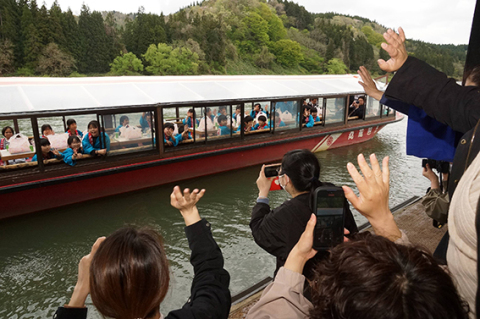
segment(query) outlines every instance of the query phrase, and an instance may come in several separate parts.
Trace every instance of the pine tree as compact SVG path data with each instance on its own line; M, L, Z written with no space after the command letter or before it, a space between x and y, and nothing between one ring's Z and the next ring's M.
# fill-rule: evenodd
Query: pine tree
M69 10L63 13L63 18L60 20L62 25L62 29L65 37L65 51L71 54L76 61L80 61L82 54L81 41L80 37L79 28L71 9L67 9Z
M50 42L57 43L61 50L67 50L67 41L64 34L63 25L65 24L63 20L64 16L60 7L57 0L55 0L50 9L49 14L49 24Z
M23 44L24 62L23 60L25 66L33 70L36 66L39 54L42 48L41 43L41 39L38 33L38 31L34 24L34 16L32 13L36 5L35 1L31 1L30 6L24 6L21 21L21 28Z
M0 40L6 41L9 40L13 48L14 60L15 65L19 67L23 61L23 48L21 38L21 26L20 21L22 12L20 3L17 4L15 0L0 0Z
M42 5L42 6L38 12L38 13L35 20L34 18L34 23L39 35L42 48L51 42L53 42L53 38L51 32L48 11L45 5Z

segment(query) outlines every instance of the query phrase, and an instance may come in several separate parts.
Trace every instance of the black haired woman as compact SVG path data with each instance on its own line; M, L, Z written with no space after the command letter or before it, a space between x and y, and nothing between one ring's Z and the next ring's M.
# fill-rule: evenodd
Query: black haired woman
M280 186L290 194L292 199L286 201L280 206L272 210L269 205L268 195L272 179L265 177L263 166L256 184L259 190L259 196L253 210L250 225L255 242L269 253L275 256L277 260L275 274L284 264L289 253L301 236L312 214L314 191L319 186L332 186L333 184L319 182L320 165L315 155L307 149L290 151L284 155L279 173ZM313 266L327 254L319 252L316 256L306 263L303 273L307 279L313 278ZM345 227L351 233L359 232L350 209L348 207L345 217Z

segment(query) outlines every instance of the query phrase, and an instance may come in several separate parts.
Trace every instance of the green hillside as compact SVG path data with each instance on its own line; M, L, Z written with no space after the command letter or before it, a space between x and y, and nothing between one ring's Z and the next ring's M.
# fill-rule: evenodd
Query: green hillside
M135 13L125 14L118 12L93 12L84 4L79 17L74 16L70 10L63 12L56 1L49 10L43 4L40 8L35 0L0 0L0 76L35 76L130 75L229 74L342 74L356 71L360 65L365 65L375 74L382 74L376 63L377 58L389 58L380 47L386 27L365 18L334 13L313 14L294 2L278 0L208 0L188 6L169 16L146 13L142 7ZM461 78L466 57L467 45L437 45L408 39L407 46L410 54L426 61L450 76Z

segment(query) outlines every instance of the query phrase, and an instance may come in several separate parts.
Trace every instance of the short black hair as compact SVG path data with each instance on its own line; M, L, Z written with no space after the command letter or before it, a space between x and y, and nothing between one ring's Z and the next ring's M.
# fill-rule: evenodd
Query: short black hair
M253 117L252 118L249 114L248 116L244 117L244 123L246 123L250 122L254 120Z
M90 126L93 126L95 128L100 128L100 125L98 121L97 120L93 120L89 122L87 127L89 130Z
M207 115L211 110L211 109L207 107L206 109L205 107L204 114Z
M358 99L362 99L365 103L366 99L365 96L359 96Z
M195 118L195 110L192 108L188 110L187 113L192 113Z
M219 112L220 111L224 109L226 110L228 108L225 106L220 106L219 108Z
M266 122L267 120L267 118L263 115L262 115L258 117L258 120L261 121Z
M40 145L43 146L47 146L51 145L49 140L46 138L40 138Z
M318 113L318 111L316 107L311 107L310 109L311 113Z
M129 120L128 116L124 115L120 117L120 124L123 125L123 123L125 120Z
M2 135L5 136L5 131L6 133L7 129L9 129L13 132L11 133L15 133L14 129L12 127L8 126L7 126L3 128L2 131Z
M48 129L53 130L51 126L48 124L43 124L45 125L42 125L41 129L42 135L44 131Z
M227 117L226 116L222 114L223 115L218 116L217 121L219 124L223 121L226 121L227 119Z
M254 105L254 109L256 105L257 106L258 105L261 111L262 108L260 103L255 103Z
M236 108L236 110L241 109L241 105L237 105Z
M177 124L178 133L180 134L184 132L185 129L183 124Z
M71 135L73 136L69 136L69 138L67 140L67 144L70 145L74 142L80 142L80 138L76 135Z
M73 119L68 119L66 123L67 124L67 128L71 127L70 126L70 125L75 124L76 124L76 121Z
M164 128L173 129L175 128L174 124L170 122L166 122L164 125Z

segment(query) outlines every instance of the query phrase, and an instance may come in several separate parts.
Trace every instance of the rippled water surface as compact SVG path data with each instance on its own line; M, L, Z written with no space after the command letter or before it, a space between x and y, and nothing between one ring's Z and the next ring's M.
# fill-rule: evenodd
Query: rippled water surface
M169 196L173 185L167 185L145 191L121 195L4 221L0 221L0 318L39 318L52 317L56 307L68 302L76 280L78 260L89 251L97 237L109 234L124 224L149 225L160 231L165 238L173 276L169 292L161 307L162 314L180 307L188 298L193 272L189 260L190 252L184 234L184 225L180 213L169 206ZM231 274L231 290L234 294L273 274L275 259L254 244L248 224L252 207L258 194L255 183L260 166L233 171L181 182L182 187L207 188L207 193L199 204L200 214L211 222L213 233L225 256L225 266ZM348 161L353 161L359 153L367 154L374 152L380 157L391 156L391 190L390 201L391 207L415 195L422 195L428 186L428 181L421 176L421 160L405 155L405 137L406 119L398 123L387 126L370 142L316 154L322 165L321 179L325 181L353 186L345 167ZM288 194L283 191L271 193L271 206L275 207L288 198ZM101 318L88 299L89 318ZM356 216L358 224L365 222L364 217ZM3 207L8 207L8 203L4 203Z

